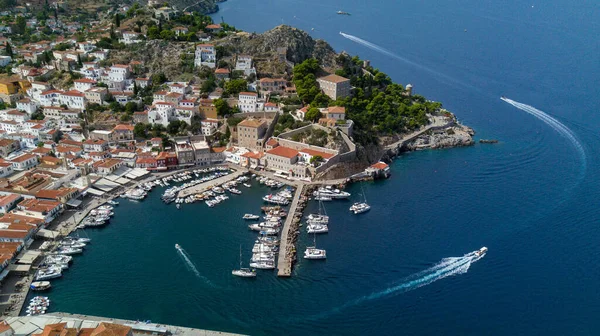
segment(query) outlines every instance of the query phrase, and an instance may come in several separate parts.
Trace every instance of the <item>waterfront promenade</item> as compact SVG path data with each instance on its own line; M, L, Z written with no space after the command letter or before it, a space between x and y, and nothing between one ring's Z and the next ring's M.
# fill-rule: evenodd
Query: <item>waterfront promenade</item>
M394 150L398 148L403 146L405 142L410 141L423 134L433 129L444 128L449 126L455 122L447 122L444 117L433 117L433 122L423 128L418 130L403 137L399 140L393 143L386 146L385 147L386 150Z
M277 267L278 271L277 275L280 277L291 277L293 258L296 252L295 243L292 239L291 229L292 230L296 229L291 225L294 223L296 211L303 191L304 185L300 184L297 188L282 230L280 247Z
M178 193L178 197L182 198L202 192L207 190L213 187L221 185L237 178L248 172L244 169L237 168L236 167L237 171L231 174L226 175L213 180L198 184L182 190Z
M67 327L74 328L93 328L97 327L99 323L103 322L121 324L131 327L134 335L146 334L151 335L193 336L238 336L239 334L192 328L168 325L164 324L150 323L112 318L65 313L58 312L45 315L33 316L9 317L5 321L12 326L16 335L26 335L34 333L41 333L45 325L60 323L67 323Z

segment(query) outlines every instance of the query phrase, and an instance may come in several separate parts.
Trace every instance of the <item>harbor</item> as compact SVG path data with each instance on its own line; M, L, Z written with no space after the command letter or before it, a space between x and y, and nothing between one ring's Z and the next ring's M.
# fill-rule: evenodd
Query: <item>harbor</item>
M296 256L296 239L297 241L298 224L302 215L302 205L299 203L304 189L304 185L300 185L296 190L289 210L289 214L284 223L282 231L281 240L277 269L277 275L280 277L290 277L292 274L292 266Z

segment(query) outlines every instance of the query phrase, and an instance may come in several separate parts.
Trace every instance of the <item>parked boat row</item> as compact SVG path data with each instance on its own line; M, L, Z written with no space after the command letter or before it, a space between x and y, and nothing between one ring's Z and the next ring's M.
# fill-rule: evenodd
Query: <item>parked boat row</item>
M259 176L255 176L255 177L260 184L263 184L272 188L277 189L278 189L284 186L285 184L281 182L276 181L267 177Z
M129 190L122 194L121 196L122 198L126 198L134 200L142 200L147 196L148 192L149 191L145 190L143 186L141 186Z
M109 205L104 205L92 210L91 210L87 217L77 226L81 229L88 227L99 227L103 226L109 222L111 217L114 216L114 210L113 206ZM114 203L119 204L116 202L112 202Z
M322 202L323 201L319 201L319 208L318 213L308 214L310 215L306 216L307 230L309 234L313 233L313 245L306 248L304 254L304 259L326 259L326 249L320 249L316 247L316 235L319 234L328 232L329 217L326 213L325 208Z
M25 311L27 314L27 316L31 316L45 314L50 304L50 299L47 297L37 296L31 299L29 304Z

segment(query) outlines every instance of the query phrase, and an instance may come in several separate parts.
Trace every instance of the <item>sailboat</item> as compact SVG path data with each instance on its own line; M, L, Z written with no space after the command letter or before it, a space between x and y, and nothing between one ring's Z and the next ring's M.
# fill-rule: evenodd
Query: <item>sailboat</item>
M328 232L328 227L329 217L326 213L322 201L319 201L319 210L318 214L312 214L308 215L307 223L307 227L308 233L324 233Z
M363 196L363 202L357 202L352 205L349 209L351 211L355 214L360 214L368 211L372 208L367 204L366 195L363 188L361 183L361 189Z
M247 268L243 268L242 265L242 257L241 244L240 247L240 258L239 260L240 268L235 270L232 270L232 275L238 276L241 277L256 277L256 271L253 269Z
M316 234L314 234L313 242L313 246L307 247L304 254L304 258L307 259L326 259L326 250L322 249L317 249L316 246Z

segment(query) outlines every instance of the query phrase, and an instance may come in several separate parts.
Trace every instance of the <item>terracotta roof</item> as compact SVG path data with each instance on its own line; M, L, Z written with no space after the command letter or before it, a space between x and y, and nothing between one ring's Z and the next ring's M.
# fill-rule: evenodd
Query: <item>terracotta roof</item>
M349 81L349 79L339 76L335 74L330 74L330 75L323 77L319 78L319 80L322 80L335 83L339 83L347 81Z
M132 328L124 325L109 323L103 322L98 326L94 330L89 336L126 336L131 333Z
M270 82L286 82L286 80L282 78L263 78L259 80L261 83Z
M228 69L224 68L219 68L214 71L216 75L217 74L228 74L231 72Z
M128 65L116 64L114 65L110 66L112 67L119 68L129 68L129 66Z
M266 145L273 146L277 146L278 144L277 140L273 138L270 138L266 143Z
M119 124L115 126L113 130L127 130L132 131L134 130L134 126L125 124Z
M287 158L292 158L298 155L299 152L297 150L287 147L282 146L278 146L268 151L267 154L284 157Z
M5 206L21 198L21 195L15 194L6 194L8 195L0 196L0 206Z
M226 149L226 147L212 147L211 150L211 152L218 153L224 152Z
M17 162L16 163L20 162L24 162L25 161L34 158L38 158L34 155L30 154L24 154L20 156L9 161L13 162Z
M82 79L74 80L74 82L79 83L88 83L95 84L96 82L96 81L91 79L85 78Z
M122 160L118 159L107 159L103 161L99 161L99 162L97 165L95 164L96 167L101 168L109 168L114 166L122 162Z
M72 193L78 190L74 188L60 188L55 190L47 189L41 190L36 194L36 198L55 199L66 196L71 193Z
M239 95L244 95L257 96L257 93L255 92L240 92Z
M382 170L388 168L388 165L385 163L380 161L370 166L370 167L375 169Z
M80 92L75 90L73 90L66 92L62 93L62 95L67 96L81 97L85 97L85 95L84 94Z
M44 156L39 159L45 163L60 164L61 160L55 157L49 156Z
M258 119L254 119L250 118L243 121L238 124L238 128L240 126L246 127L257 128L266 123L265 122L265 121Z
M211 25L207 25L206 28L211 29L219 29L222 27L218 24L209 24Z
M337 106L332 106L327 109L328 114L329 113L334 113L345 114L345 107Z

